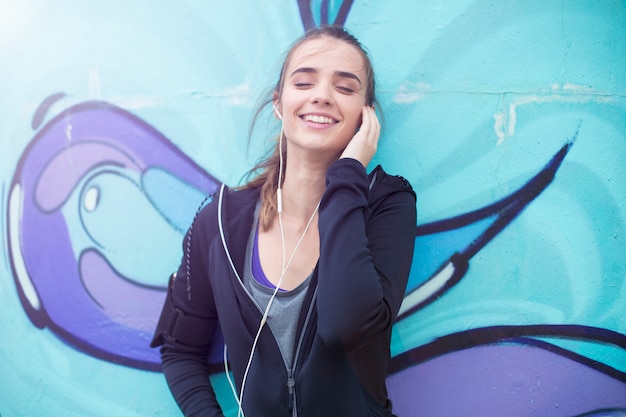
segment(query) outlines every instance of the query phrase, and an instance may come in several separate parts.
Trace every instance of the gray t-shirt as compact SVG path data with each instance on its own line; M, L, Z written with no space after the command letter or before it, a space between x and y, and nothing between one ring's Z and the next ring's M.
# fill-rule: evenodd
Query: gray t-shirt
M311 273L299 286L290 291L278 291L268 314L267 322L280 348L287 369L291 370L293 365L293 357L296 340L297 325L304 298L311 279ZM254 249L258 224L259 203L256 208L255 219L247 244L246 255L243 278L244 285L253 298L264 312L275 289L263 284L253 276L252 266Z

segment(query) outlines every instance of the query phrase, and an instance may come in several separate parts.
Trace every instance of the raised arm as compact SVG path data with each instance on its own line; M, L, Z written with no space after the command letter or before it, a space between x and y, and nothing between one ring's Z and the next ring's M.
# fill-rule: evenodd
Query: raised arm
M335 162L329 169L327 175L327 188L321 203L319 216L320 248L318 301L318 331L329 347L349 351L356 349L390 328L397 314L404 295L414 248L414 229L416 220L415 197L408 183L400 178L385 176L384 181L397 182L390 192L369 204L370 184L363 165L354 159L346 158Z

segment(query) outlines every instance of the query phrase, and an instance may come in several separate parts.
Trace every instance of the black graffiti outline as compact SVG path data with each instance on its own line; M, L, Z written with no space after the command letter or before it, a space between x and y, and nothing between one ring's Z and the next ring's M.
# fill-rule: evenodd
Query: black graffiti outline
M626 372L552 344L536 339L550 337L573 340L581 340L613 345L626 350L626 335L607 329L581 325L543 325L493 326L466 330L442 336L432 341L397 355L393 357L390 366L390 374L396 373L413 366L439 356L480 346L508 343L514 343L527 345L547 350L587 366L623 382L626 382Z
M353 3L353 0L344 0L341 5L333 23L329 22L329 14L330 5L328 0L323 0L320 6L320 26L331 24L343 26L345 23ZM316 27L316 24L313 15L311 0L298 0L298 5L304 30L307 31Z

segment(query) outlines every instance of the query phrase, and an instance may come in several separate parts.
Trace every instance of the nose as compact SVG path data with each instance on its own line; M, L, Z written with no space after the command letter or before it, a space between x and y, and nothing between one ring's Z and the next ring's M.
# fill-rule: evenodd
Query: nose
M312 94L310 99L312 103L316 104L329 105L333 105L334 101L332 94L332 84L325 82L319 82L312 90Z

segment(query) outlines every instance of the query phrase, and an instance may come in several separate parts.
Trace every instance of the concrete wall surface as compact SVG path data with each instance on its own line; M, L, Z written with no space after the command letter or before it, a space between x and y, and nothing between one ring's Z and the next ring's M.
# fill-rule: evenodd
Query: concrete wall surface
M0 0L0 348L0 416L132 417L180 415L160 372L159 353L148 346L164 299L168 277L179 265L182 237L203 197L221 184L236 185L266 147L266 138L278 133L269 113L248 141L248 125L260 94L274 83L284 50L307 29L326 23L344 24L369 49L374 61L385 124L379 150L372 163L409 179L417 193L418 222L415 226L415 253L406 296L392 336L389 390L398 417L523 417L626 416L626 2L619 0L463 0L369 1L134 0L86 1ZM211 377L226 415L236 416L235 402L222 372Z

